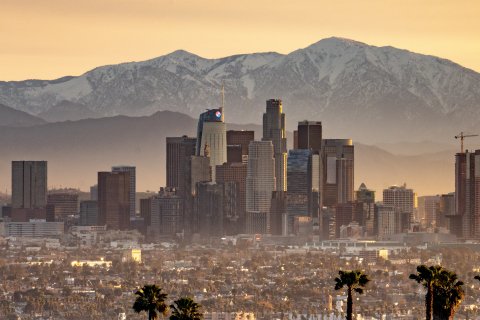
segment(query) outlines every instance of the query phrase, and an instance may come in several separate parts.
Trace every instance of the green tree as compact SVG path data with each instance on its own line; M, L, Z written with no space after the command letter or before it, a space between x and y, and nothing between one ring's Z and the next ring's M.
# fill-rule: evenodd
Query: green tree
M169 319L172 320L203 320L203 315L200 311L201 305L197 303L192 299L188 297L183 297L173 302L175 303L170 306L172 313Z
M346 271L339 270L339 277L335 278L335 290L339 290L346 286L347 288L347 309L346 320L352 320L353 314L353 299L352 295L353 291L354 291L360 294L363 294L365 286L370 280L367 275L360 270Z
M437 280L434 285L433 290L434 301L433 304L433 315L434 319L443 320L452 320L464 297L465 293L462 287L464 283L458 280L457 274L453 272L444 269L440 273Z
M433 312L433 300L434 302L433 289L434 285L437 280L439 275L443 269L441 266L432 266L428 267L424 265L418 265L416 274L410 274L409 278L416 281L416 282L420 283L425 287L427 291L425 296L426 316L426 320L431 320Z
M166 315L168 308L165 302L167 295L161 292L162 290L161 288L155 285L145 285L135 293L137 296L132 308L138 313L144 311L148 313L148 320L154 320L159 318L157 312Z

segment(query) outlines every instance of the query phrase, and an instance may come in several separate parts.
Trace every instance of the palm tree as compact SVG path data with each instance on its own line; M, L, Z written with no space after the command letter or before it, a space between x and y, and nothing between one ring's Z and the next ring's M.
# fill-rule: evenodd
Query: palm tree
M353 314L353 300L352 295L353 291L362 294L366 285L370 280L367 275L360 270L346 271L339 270L339 277L335 278L335 290L339 290L345 286L347 287L347 311L346 320L352 320Z
M176 301L169 307L172 309L172 313L169 319L172 320L203 320L203 315L200 311L201 305L195 302L192 298L186 297L182 297Z
M438 277L438 281L434 285L433 291L434 301L433 315L434 319L445 320L452 320L464 297L465 293L462 287L464 283L459 281L456 273L446 270L442 270Z
M434 285L437 280L440 273L443 269L441 266L432 266L428 267L424 265L420 265L416 267L417 271L417 274L410 274L409 278L416 281L421 284L425 287L427 291L425 296L426 314L426 320L431 320L433 311L433 289Z
M157 312L161 313L165 316L168 308L165 302L167 295L161 292L162 290L161 288L155 285L145 285L135 293L137 296L132 308L138 313L144 311L148 313L148 320L154 320L159 318Z

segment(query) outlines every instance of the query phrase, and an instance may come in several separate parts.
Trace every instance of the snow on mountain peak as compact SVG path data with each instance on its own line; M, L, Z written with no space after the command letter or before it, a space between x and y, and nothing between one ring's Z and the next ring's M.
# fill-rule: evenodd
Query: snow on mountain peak
M390 47L377 47L349 39L332 37L285 55L272 52L234 55L222 58L209 59L181 50L146 61L99 67L81 76L58 82L35 81L8 83L0 82L0 101L17 109L37 114L50 109L63 100L71 101L102 115L116 114L143 115L162 110L180 111L195 117L205 108L218 104L218 97L221 84L225 85L227 103L236 106L228 113L240 122L254 122L261 118L260 114L265 99L278 96L285 101L286 110L293 104L296 110L288 118L293 122L314 117L324 119L355 116L355 121L389 121L394 118L403 125L402 129L414 125L414 120L432 118L441 119L450 116L469 124L480 122L480 74L446 60Z

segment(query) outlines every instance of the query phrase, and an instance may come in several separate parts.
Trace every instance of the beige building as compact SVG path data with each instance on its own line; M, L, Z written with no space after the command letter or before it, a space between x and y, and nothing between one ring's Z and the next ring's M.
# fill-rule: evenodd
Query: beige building
M270 233L270 221L269 221L272 193L276 188L274 149L272 141L252 141L249 146L249 156L247 169L246 188L246 210L247 214L246 233Z

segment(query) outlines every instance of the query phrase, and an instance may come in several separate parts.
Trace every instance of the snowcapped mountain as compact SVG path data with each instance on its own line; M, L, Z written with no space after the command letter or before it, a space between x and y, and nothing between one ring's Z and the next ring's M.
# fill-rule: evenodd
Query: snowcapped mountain
M225 84L226 120L240 123L260 123L267 98L282 98L289 128L293 129L297 121L306 119L323 121L326 135L348 137L367 142L451 139L452 134L473 129L480 124L480 74L447 60L389 47L377 47L346 39L329 38L286 55L275 53L246 54L217 59L206 59L181 50L147 61L99 67L78 77L66 77L53 81L31 80L16 82L0 82L0 103L32 114L59 113L66 109L70 113L56 117L67 120L70 114L75 114L77 119L84 114L141 116L164 110L177 111L195 117L205 109L220 106L220 85ZM85 112L72 112L72 107L85 108ZM67 104L70 108L57 108Z

